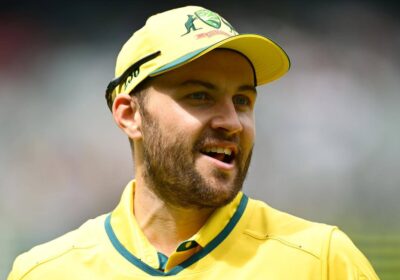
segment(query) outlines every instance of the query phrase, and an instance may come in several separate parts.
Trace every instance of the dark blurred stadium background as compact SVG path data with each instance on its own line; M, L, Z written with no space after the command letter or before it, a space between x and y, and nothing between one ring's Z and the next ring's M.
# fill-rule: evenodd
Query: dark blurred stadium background
M220 13L241 32L261 33L280 43L292 59L292 70L281 80L260 88L256 111L257 133L255 154L245 191L252 196L266 201L272 206L309 219L337 225L349 234L371 261L382 279L400 279L400 109L400 25L398 1L249 1L192 1L193 4L201 5ZM15 256L37 244L53 238L78 226L87 219L109 211L114 207L125 184L133 176L128 141L114 125L104 99L104 88L113 75L115 57L123 43L151 14L189 3L185 1L93 1L0 1L0 249L0 279L5 278Z

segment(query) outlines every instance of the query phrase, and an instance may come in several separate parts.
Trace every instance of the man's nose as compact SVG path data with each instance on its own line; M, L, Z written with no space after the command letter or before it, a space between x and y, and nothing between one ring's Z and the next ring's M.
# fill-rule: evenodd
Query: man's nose
M211 121L211 127L217 130L221 130L231 135L236 134L242 131L243 127L241 122L237 111L231 99L230 101L224 102L216 106L214 116Z

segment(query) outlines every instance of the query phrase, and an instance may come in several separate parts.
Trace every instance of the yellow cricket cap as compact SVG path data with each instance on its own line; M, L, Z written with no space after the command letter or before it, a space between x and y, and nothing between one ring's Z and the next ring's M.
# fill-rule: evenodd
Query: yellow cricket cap
M155 76L183 65L199 57L216 48L223 48L230 49L240 52L248 58L254 67L256 81L256 85L261 85L277 79L286 73L290 66L289 58L283 49L270 39L256 34L239 34L229 22L216 13L198 6L189 6L171 10L151 16L143 27L134 33L122 48L117 58L115 73L115 78L109 84L106 91L106 97L108 105L111 110L113 101L118 93L130 93L144 78Z

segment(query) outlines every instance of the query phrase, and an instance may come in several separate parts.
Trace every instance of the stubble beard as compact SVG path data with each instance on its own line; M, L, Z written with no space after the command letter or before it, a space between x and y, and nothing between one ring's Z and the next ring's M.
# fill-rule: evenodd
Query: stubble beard
M235 159L238 164L236 176L233 181L229 182L229 175L218 170L214 170L212 175L216 178L219 184L223 183L231 185L219 188L209 180L205 179L195 168L195 161L194 154L199 151L206 141L215 140L232 140L220 132L212 131L205 133L192 145L187 141L185 135L177 134L173 138L168 138L162 132L157 121L142 106L141 111L142 116L143 150L144 166L142 175L148 187L161 199L168 204L184 208L194 208L198 209L207 208L216 208L227 204L233 200L242 188L251 160L252 148L244 161L243 154L239 149Z

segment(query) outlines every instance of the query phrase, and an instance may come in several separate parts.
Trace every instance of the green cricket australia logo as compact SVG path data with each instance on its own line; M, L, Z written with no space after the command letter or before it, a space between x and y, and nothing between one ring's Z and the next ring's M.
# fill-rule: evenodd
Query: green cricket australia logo
M204 9L195 12L194 15L188 15L188 18L185 24L186 29L186 33L185 33L180 36L184 36L190 33L190 32L202 29L203 28L196 28L195 23L197 19L202 21L204 23L216 29L220 29L221 25L223 24L229 27L231 33L233 33L237 34L237 32L230 23L223 18L217 14L211 11Z

